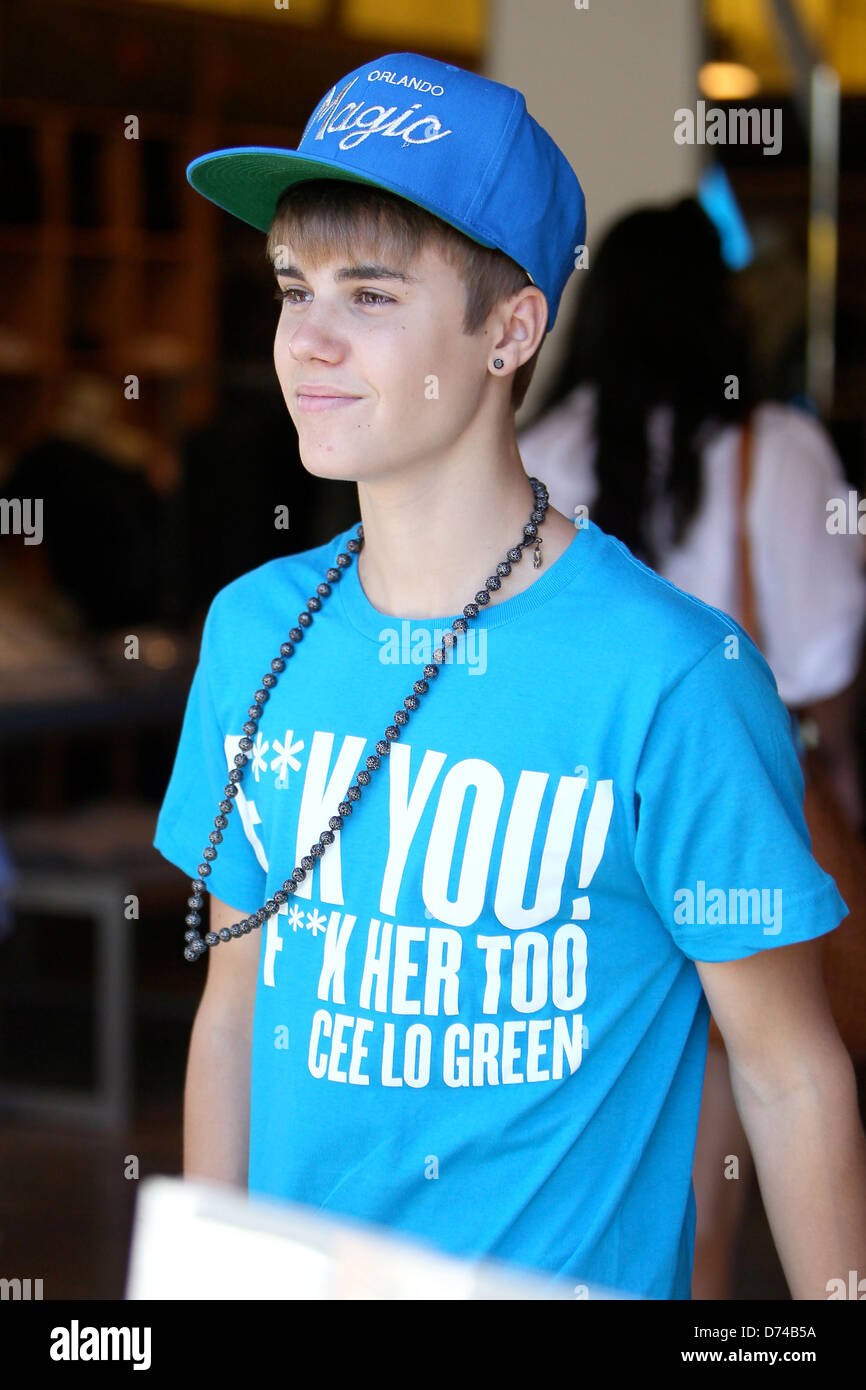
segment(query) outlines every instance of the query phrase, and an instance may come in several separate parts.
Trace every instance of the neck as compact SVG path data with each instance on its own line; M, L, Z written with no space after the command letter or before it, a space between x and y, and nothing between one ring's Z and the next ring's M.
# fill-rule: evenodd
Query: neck
M459 613L506 557L507 551L524 540L523 529L535 507L535 496L512 433L501 453L434 459L407 478L406 474L357 483L365 544L358 560L358 577L369 602L384 615L409 618L439 618ZM574 526L549 505L544 522L538 525L543 563L539 569L533 566L533 544L526 547L499 589L490 593L490 606L509 598L530 586L575 538Z

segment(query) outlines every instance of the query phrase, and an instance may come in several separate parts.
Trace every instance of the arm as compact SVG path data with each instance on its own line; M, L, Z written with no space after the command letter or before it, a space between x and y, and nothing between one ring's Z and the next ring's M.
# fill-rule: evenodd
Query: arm
M260 932L256 931L209 950L207 980L193 1025L188 1058L184 1104L183 1176L196 1176L241 1187L247 1187L249 1131L249 1080L253 1016L260 949ZM246 915L211 896L210 907L210 929L216 932Z
M761 951L745 959L711 963L695 961L704 990L727 1047L733 1093L752 1150L761 1193L779 1257L794 1300L827 1299L827 1281L837 1278L847 1281L849 1269L866 1274L866 1137L859 1117L855 1072L832 1018L821 975L820 939Z

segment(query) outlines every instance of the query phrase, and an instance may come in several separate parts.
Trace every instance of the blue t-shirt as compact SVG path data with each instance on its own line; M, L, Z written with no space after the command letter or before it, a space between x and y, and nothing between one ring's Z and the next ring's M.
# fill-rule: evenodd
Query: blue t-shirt
M590 521L526 590L478 612L322 857L262 932L251 1063L249 1190L374 1222L461 1256L488 1257L652 1299L689 1299L695 1212L691 1177L710 1015L693 961L732 960L827 933L848 913L833 881L813 859L803 811L803 780L788 717L769 667L748 636L728 615L673 587ZM356 556L323 603L268 701L207 889L245 916L260 908L308 853L456 617L400 620L374 609L360 584ZM320 548L271 561L222 588L209 609L176 761L153 841L164 856L195 878L255 689L354 527Z

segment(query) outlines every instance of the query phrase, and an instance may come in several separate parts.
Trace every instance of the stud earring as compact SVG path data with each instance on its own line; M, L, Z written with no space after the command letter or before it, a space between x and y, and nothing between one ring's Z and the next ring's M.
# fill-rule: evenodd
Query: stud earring
M503 359L499 358L495 358L493 362L493 367L499 369L504 365Z

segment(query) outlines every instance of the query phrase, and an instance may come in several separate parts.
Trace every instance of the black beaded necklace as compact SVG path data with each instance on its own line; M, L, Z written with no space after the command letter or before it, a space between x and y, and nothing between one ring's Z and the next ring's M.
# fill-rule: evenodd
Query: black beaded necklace
M395 723L385 729L385 739L376 742L376 753L366 758L366 769L361 770L328 825L280 888L257 912L217 932L207 932L202 939L199 930L205 885L231 812L263 708L286 663L312 623L312 613L320 610L322 599L331 596L331 585L340 579L342 570L351 565L351 554L341 552L317 589L298 618L299 626L289 630L290 641L283 643L269 673L262 678L262 688L255 692L234 763L209 840L198 868L199 877L191 881L192 894L188 900L185 960L195 961L209 949L257 929L285 903L333 839L361 796L361 792L390 750L390 743L400 737L400 727L408 723L410 711L416 710L446 657L446 650L456 645L456 632L465 632L481 607L490 602L490 591L497 591L513 565L521 560L523 548L535 542L533 567L540 567L542 541L537 528L543 522L550 499L546 486L534 477L529 479L535 495L535 506L523 530L525 539L507 552L507 559L498 563L495 573L452 623L453 631L443 634L443 645L432 653L433 663L424 665L423 676L413 683L413 692L404 698L404 707L395 713ZM346 551L359 554L363 546L363 524L358 524L355 537L346 541Z

